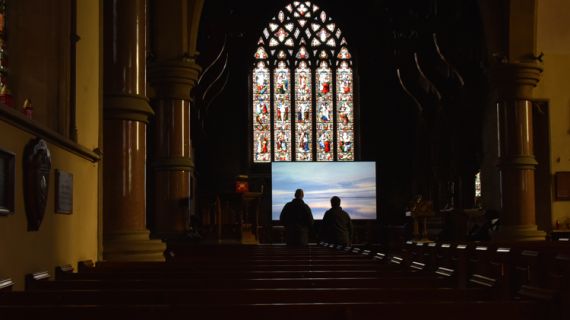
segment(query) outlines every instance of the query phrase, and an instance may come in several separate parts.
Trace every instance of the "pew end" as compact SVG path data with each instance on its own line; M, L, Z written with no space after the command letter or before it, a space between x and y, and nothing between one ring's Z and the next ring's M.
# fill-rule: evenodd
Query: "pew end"
M94 262L91 260L84 260L78 262L78 269L77 267L78 272L85 272L94 268L95 266Z
M6 292L13 291L14 282L9 278L5 278L7 279L0 279L0 292Z
M55 279L61 279L65 277L66 275L71 274L75 271L74 270L73 266L69 264L67 264L60 266L56 266L54 269L54 273Z
M37 287L38 282L44 282L49 280L50 278L48 271L42 271L34 273L28 274L25 277L25 290L27 291L36 289Z

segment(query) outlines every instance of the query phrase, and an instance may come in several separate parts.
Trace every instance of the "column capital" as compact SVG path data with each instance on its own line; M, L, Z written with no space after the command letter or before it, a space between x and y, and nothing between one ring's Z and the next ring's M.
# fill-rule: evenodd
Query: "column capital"
M115 119L139 121L141 122L148 123L148 118L154 114L154 112L149 104L149 99L145 96L122 93L115 94L104 94L104 100L103 104L104 116L105 119Z
M541 74L543 70L542 66L535 62L522 62L517 61L513 62L499 62L492 66L492 79L498 91L498 100L532 100L532 91L537 85L540 79Z
M190 100L190 94L197 81L202 68L196 63L194 59L186 58L181 59L161 61L150 64L148 72L149 81L155 92L157 98L166 98L173 99Z

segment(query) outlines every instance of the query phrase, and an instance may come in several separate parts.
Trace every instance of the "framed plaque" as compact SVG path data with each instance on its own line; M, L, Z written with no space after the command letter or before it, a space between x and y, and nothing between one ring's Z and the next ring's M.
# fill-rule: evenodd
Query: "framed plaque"
M5 215L13 214L15 212L14 207L14 200L15 178L15 156L13 153L0 149L0 216Z
M555 200L562 201L570 201L570 172L556 172L555 175Z
M73 176L71 173L60 170L55 170L55 181L56 185L55 189L56 193L55 206L55 212L65 214L71 214L73 210Z

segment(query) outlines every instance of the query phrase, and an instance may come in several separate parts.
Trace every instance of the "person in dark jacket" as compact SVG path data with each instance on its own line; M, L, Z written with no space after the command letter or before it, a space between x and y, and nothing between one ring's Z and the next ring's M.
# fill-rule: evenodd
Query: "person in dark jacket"
M339 197L333 196L331 199L331 207L325 214L322 221L320 229L320 234L321 240L329 243L343 245L350 245L352 241L352 237L353 229L351 219L348 213L342 209L340 205L341 201Z
M302 189L297 189L295 192L295 198L284 206L280 215L280 221L285 226L286 244L294 246L304 246L308 244L309 232L312 227L314 221L310 207L303 201L304 193Z

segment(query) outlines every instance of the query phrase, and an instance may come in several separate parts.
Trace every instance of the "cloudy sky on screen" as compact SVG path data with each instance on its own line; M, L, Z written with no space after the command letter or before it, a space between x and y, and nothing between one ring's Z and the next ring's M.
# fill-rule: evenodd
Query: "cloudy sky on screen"
M376 219L376 193L375 162L312 162L308 163L296 162L281 163L273 162L272 167L272 220L278 220L282 209L285 204L293 199L295 190L299 188L303 189L305 194L304 201L310 206L315 219L322 219L324 212L330 208L330 198L335 195L340 197L343 209L348 212L352 219Z

